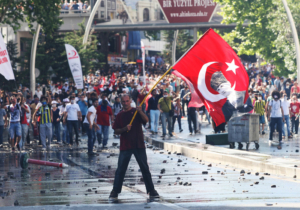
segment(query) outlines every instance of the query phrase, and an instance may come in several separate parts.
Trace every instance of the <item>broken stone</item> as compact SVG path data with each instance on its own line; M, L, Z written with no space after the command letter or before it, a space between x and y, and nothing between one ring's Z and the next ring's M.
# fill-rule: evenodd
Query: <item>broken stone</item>
M161 183L160 179L159 181L158 179L157 183Z
M215 181L216 180L212 178L211 181Z
M257 172L254 174L257 176L260 174Z
M252 173L250 172L246 173L249 175Z
M208 164L208 167L212 167L212 164Z
M300 151L298 149L294 151L298 153Z
M295 174L293 178L297 178L297 176Z
M271 188L276 188L276 185L272 185Z
M186 182L182 185L187 186L188 184L188 182Z
M112 143L112 146L117 146L119 144L117 143Z
M182 153L177 153L177 155L182 155Z
M297 165L294 165L294 167L297 167Z
M208 172L206 171L202 171L202 174L208 174Z
M46 191L45 190L41 190L40 192L41 194L45 194Z
M185 170L185 172L188 172L188 170Z
M254 182L254 184L258 185L260 183L258 182Z
M178 162L182 162L182 160L180 159L178 159Z
M204 179L204 181L207 181L207 179Z
M164 159L163 163L167 163L166 159L165 161Z
M169 156L171 153L172 152L168 152Z
M217 173L220 173L220 171L217 171Z
M184 183L181 181L180 180L179 185L182 185Z
M264 175L266 175L270 176L270 174L268 173L264 173Z
M92 192L92 190L90 189L86 190L89 192Z
M17 199L14 203L14 206L19 206L19 203Z
M244 174L245 172L246 171L242 170L241 169L240 174Z
M111 169L111 166L108 166L108 169Z
M159 179L163 178L161 177L163 176L159 175Z
M131 183L128 185L132 186L135 186L135 183Z
M249 185L252 186L253 186L253 184Z
M107 156L107 158L110 158L110 156Z

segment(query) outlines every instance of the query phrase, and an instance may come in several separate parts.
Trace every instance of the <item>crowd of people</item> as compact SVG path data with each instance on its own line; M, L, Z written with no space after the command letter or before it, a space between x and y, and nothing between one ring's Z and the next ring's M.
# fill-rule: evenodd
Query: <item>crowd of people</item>
M107 148L109 133L109 127L114 124L118 114L122 111L125 101L121 100L122 95L130 95L130 107L138 107L144 100L145 102L141 107L142 112L148 116L149 122L145 125L145 129L149 129L152 135L158 135L161 126L161 137L173 136L176 121L178 125L178 132L183 132L181 119L187 117L190 136L201 132L201 124L205 116L208 124L212 122L213 132L225 132L225 126L221 128L215 125L204 106L200 107L189 106L191 95L189 88L184 81L172 74L165 76L157 86L147 95L151 88L158 80L168 67L163 64L159 65L151 65L151 58L145 76L141 75L141 71L136 71L137 67L133 65L126 65L122 67L111 67L108 72L100 71L92 72L83 77L85 85L83 89L77 89L75 83L71 80L56 82L50 81L46 84L37 84L36 90L32 92L27 88L20 86L16 92L9 92L1 90L0 95L1 100L0 121L0 147L3 147L3 134L4 128L9 128L9 140L11 151L22 150L34 140L28 135L29 128L33 129L34 135L39 141L43 151L50 149L50 143L63 144L70 147L78 146L81 141L79 137L83 135L88 135L88 153L92 155L96 144L99 150ZM259 121L261 125L260 131L263 136L269 129L269 139L275 144L280 143L272 138L275 130L279 133L279 140L286 138L291 138L298 133L300 103L298 102L300 87L295 79L272 76L275 67L269 64L258 68L254 64L243 62L249 76L249 95L254 108L250 113L260 114ZM115 132L114 137L120 137ZM268 122L268 127L264 125Z
M81 0L70 0L68 3L68 0L62 1L60 6L62 11L60 12L64 13L68 13L70 11L77 13L91 11L91 7L87 1L82 2Z

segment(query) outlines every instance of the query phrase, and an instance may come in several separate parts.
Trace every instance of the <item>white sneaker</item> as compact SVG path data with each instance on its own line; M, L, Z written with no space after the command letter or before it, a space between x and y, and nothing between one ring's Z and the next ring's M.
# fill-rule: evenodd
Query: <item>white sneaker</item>
M276 140L269 140L269 144L274 146L278 146L279 144L280 143Z

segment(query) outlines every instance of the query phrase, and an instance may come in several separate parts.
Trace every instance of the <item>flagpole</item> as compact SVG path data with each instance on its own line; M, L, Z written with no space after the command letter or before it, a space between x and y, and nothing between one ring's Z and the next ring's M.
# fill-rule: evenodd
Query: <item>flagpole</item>
M139 106L141 107L145 101L148 96L157 85L171 70L173 66L171 66L161 77L155 84L144 98L142 102L141 102ZM132 123L136 116L137 112L137 110L136 110L132 119L130 123L131 126L132 124Z

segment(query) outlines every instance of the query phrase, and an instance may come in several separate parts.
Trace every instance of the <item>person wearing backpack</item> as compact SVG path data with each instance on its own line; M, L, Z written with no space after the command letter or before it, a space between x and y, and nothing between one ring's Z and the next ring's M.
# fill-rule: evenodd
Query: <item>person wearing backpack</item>
M166 135L166 120L168 123L168 128L169 136L171 137L173 136L172 131L172 119L174 114L174 110L172 110L172 96L169 96L167 91L164 91L163 96L163 97L159 99L157 107L161 114L161 119L163 131L163 133L161 137L164 138Z
M282 138L282 122L286 121L285 120L283 117L283 115L284 117L282 104L280 98L280 93L276 90L272 92L272 97L273 99L269 102L268 107L269 105L268 114L268 120L270 123L270 127L269 142L274 145L277 145L281 144ZM277 127L276 129L279 134L279 141L275 140L273 140L273 133L275 129L275 125L276 123Z

